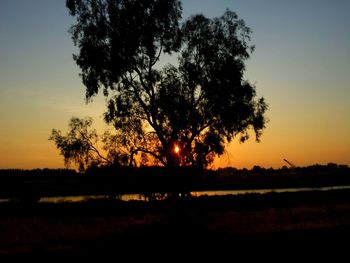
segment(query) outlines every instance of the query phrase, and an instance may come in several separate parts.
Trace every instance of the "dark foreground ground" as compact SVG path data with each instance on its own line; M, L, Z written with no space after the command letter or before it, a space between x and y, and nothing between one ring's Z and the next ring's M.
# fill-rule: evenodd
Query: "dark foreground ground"
M130 202L103 200L74 203L51 204L39 203L35 204L5 203L0 204L0 257L42 256L91 256L120 258L125 257L129 260L136 258L150 259L161 258L166 254L165 262L177 260L189 255L197 259L220 258L234 258L237 254L247 258L260 256L265 258L282 254L287 258L306 253L312 256L332 255L334 258L347 253L350 241L350 190L338 190L325 192L308 192L255 195L205 197L147 202L134 201Z

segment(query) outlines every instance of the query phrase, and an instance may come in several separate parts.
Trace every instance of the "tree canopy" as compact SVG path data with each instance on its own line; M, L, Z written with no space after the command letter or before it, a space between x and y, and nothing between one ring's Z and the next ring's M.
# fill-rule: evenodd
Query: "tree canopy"
M242 142L246 140L250 129L254 130L258 141L266 124L265 113L268 107L263 98L257 98L255 86L244 80L245 62L250 56L254 48L250 43L251 31L235 13L228 10L220 17L209 19L202 15L195 15L181 23L181 2L174 0L95 0L67 0L66 4L72 16L76 17L76 22L70 29L73 40L80 52L73 57L81 71L81 77L86 89L86 100L89 101L102 90L107 101L106 122L114 126L118 140L114 151L128 155L129 163L133 163L135 156L141 153L143 162L160 163L167 166L191 166L203 168L213 162L215 156L223 154L226 144L238 135ZM169 64L162 67L160 62L164 54L176 56L179 61L174 65Z

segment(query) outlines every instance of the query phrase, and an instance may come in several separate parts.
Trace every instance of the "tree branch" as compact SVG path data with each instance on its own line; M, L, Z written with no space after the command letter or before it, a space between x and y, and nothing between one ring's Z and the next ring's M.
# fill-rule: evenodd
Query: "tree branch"
M152 63L150 59L150 70L152 66L153 67L159 59L163 48L163 47L161 44L159 52L156 58Z
M204 130L212 125L214 121L214 119L209 120L205 125L204 125L200 128L192 132L192 134L188 142L188 147L191 147L193 140L198 136L199 136L202 131L204 131Z
M147 154L149 154L156 158L158 160L165 166L166 166L166 162L163 161L165 160L162 160L161 156L158 155L153 152L146 149L140 148L138 148L134 150L130 153L130 158L129 165L131 165L133 161L133 155L138 152L143 152Z
M133 86L133 93L143 109L147 117L147 120L148 122L155 131L157 135L163 146L167 145L165 140L156 121L155 115L154 112L150 112L150 109L142 99L138 93L136 88L133 82L129 82L129 84L132 88Z
M112 162L100 154L96 147L95 147L91 144L88 145L90 146L92 151L94 152L102 159L106 162L110 164L113 164L113 162Z
M90 140L90 139L85 136L81 131L78 131L81 136L87 141L90 149L88 150L95 152L98 156L99 157L106 162L110 164L113 164L113 162L112 162L105 157L100 154L98 150L93 144Z

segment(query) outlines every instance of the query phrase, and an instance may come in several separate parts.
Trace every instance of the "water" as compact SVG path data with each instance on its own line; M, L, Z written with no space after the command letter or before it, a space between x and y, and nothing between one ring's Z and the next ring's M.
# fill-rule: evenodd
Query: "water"
M220 196L231 195L254 194L281 193L291 192L314 191L322 191L337 190L350 189L350 185L346 186L336 186L316 187L294 188L287 188L265 189L252 189L230 190L223 190L201 191L196 191L190 192L191 196L195 197L206 196ZM124 194L118 196L96 195L74 196L50 197L44 197L40 198L39 203L52 203L75 202L82 202L90 200L105 200L111 198L116 198L123 201L146 201L150 198L140 194ZM0 203L13 201L11 199L0 199ZM157 199L162 199L161 197Z
M93 200L99 200L114 199L118 199L124 201L131 201L135 200L140 201L146 201L146 199L143 195L139 194L123 194L123 195L111 197L112 196L102 195L94 195L78 196L74 196L54 197L44 197L39 200L40 203L53 203L72 202L77 202Z
M295 192L310 191L322 191L337 190L350 189L350 186L328 186L324 187L316 187L294 188L287 188L265 189L251 189L233 190L229 190L209 191L205 191L191 192L191 195L195 197L204 196L204 195L211 196L217 195L219 196L230 195L251 194L256 194L277 193Z

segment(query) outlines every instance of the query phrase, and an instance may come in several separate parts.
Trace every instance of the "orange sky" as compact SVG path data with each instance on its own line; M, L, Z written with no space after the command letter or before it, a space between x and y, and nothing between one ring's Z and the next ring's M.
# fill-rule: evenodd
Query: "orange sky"
M227 148L227 153L214 163L214 167L232 166L249 168L255 165L278 168L284 165L284 158L299 166L332 162L350 165L350 19L348 13L350 9L350 1L321 0L317 1L284 1L274 0L228 1L188 0L183 3L184 17L194 13L201 12L210 17L221 15L227 7L237 12L253 30L252 43L256 45L256 49L247 64L246 79L256 84L258 96L264 96L269 105L267 115L270 120L259 144L252 138L243 145L233 141ZM52 141L47 141L52 128L65 130L71 116L81 117L92 116L99 131L103 130L102 115L105 109L103 97L99 97L91 104L85 105L84 100L85 90L78 75L79 71L72 58L72 53L76 52L68 31L72 21L62 1L45 1L35 0L29 1L5 0L1 2L0 15L0 168L52 168L63 167L63 160Z

